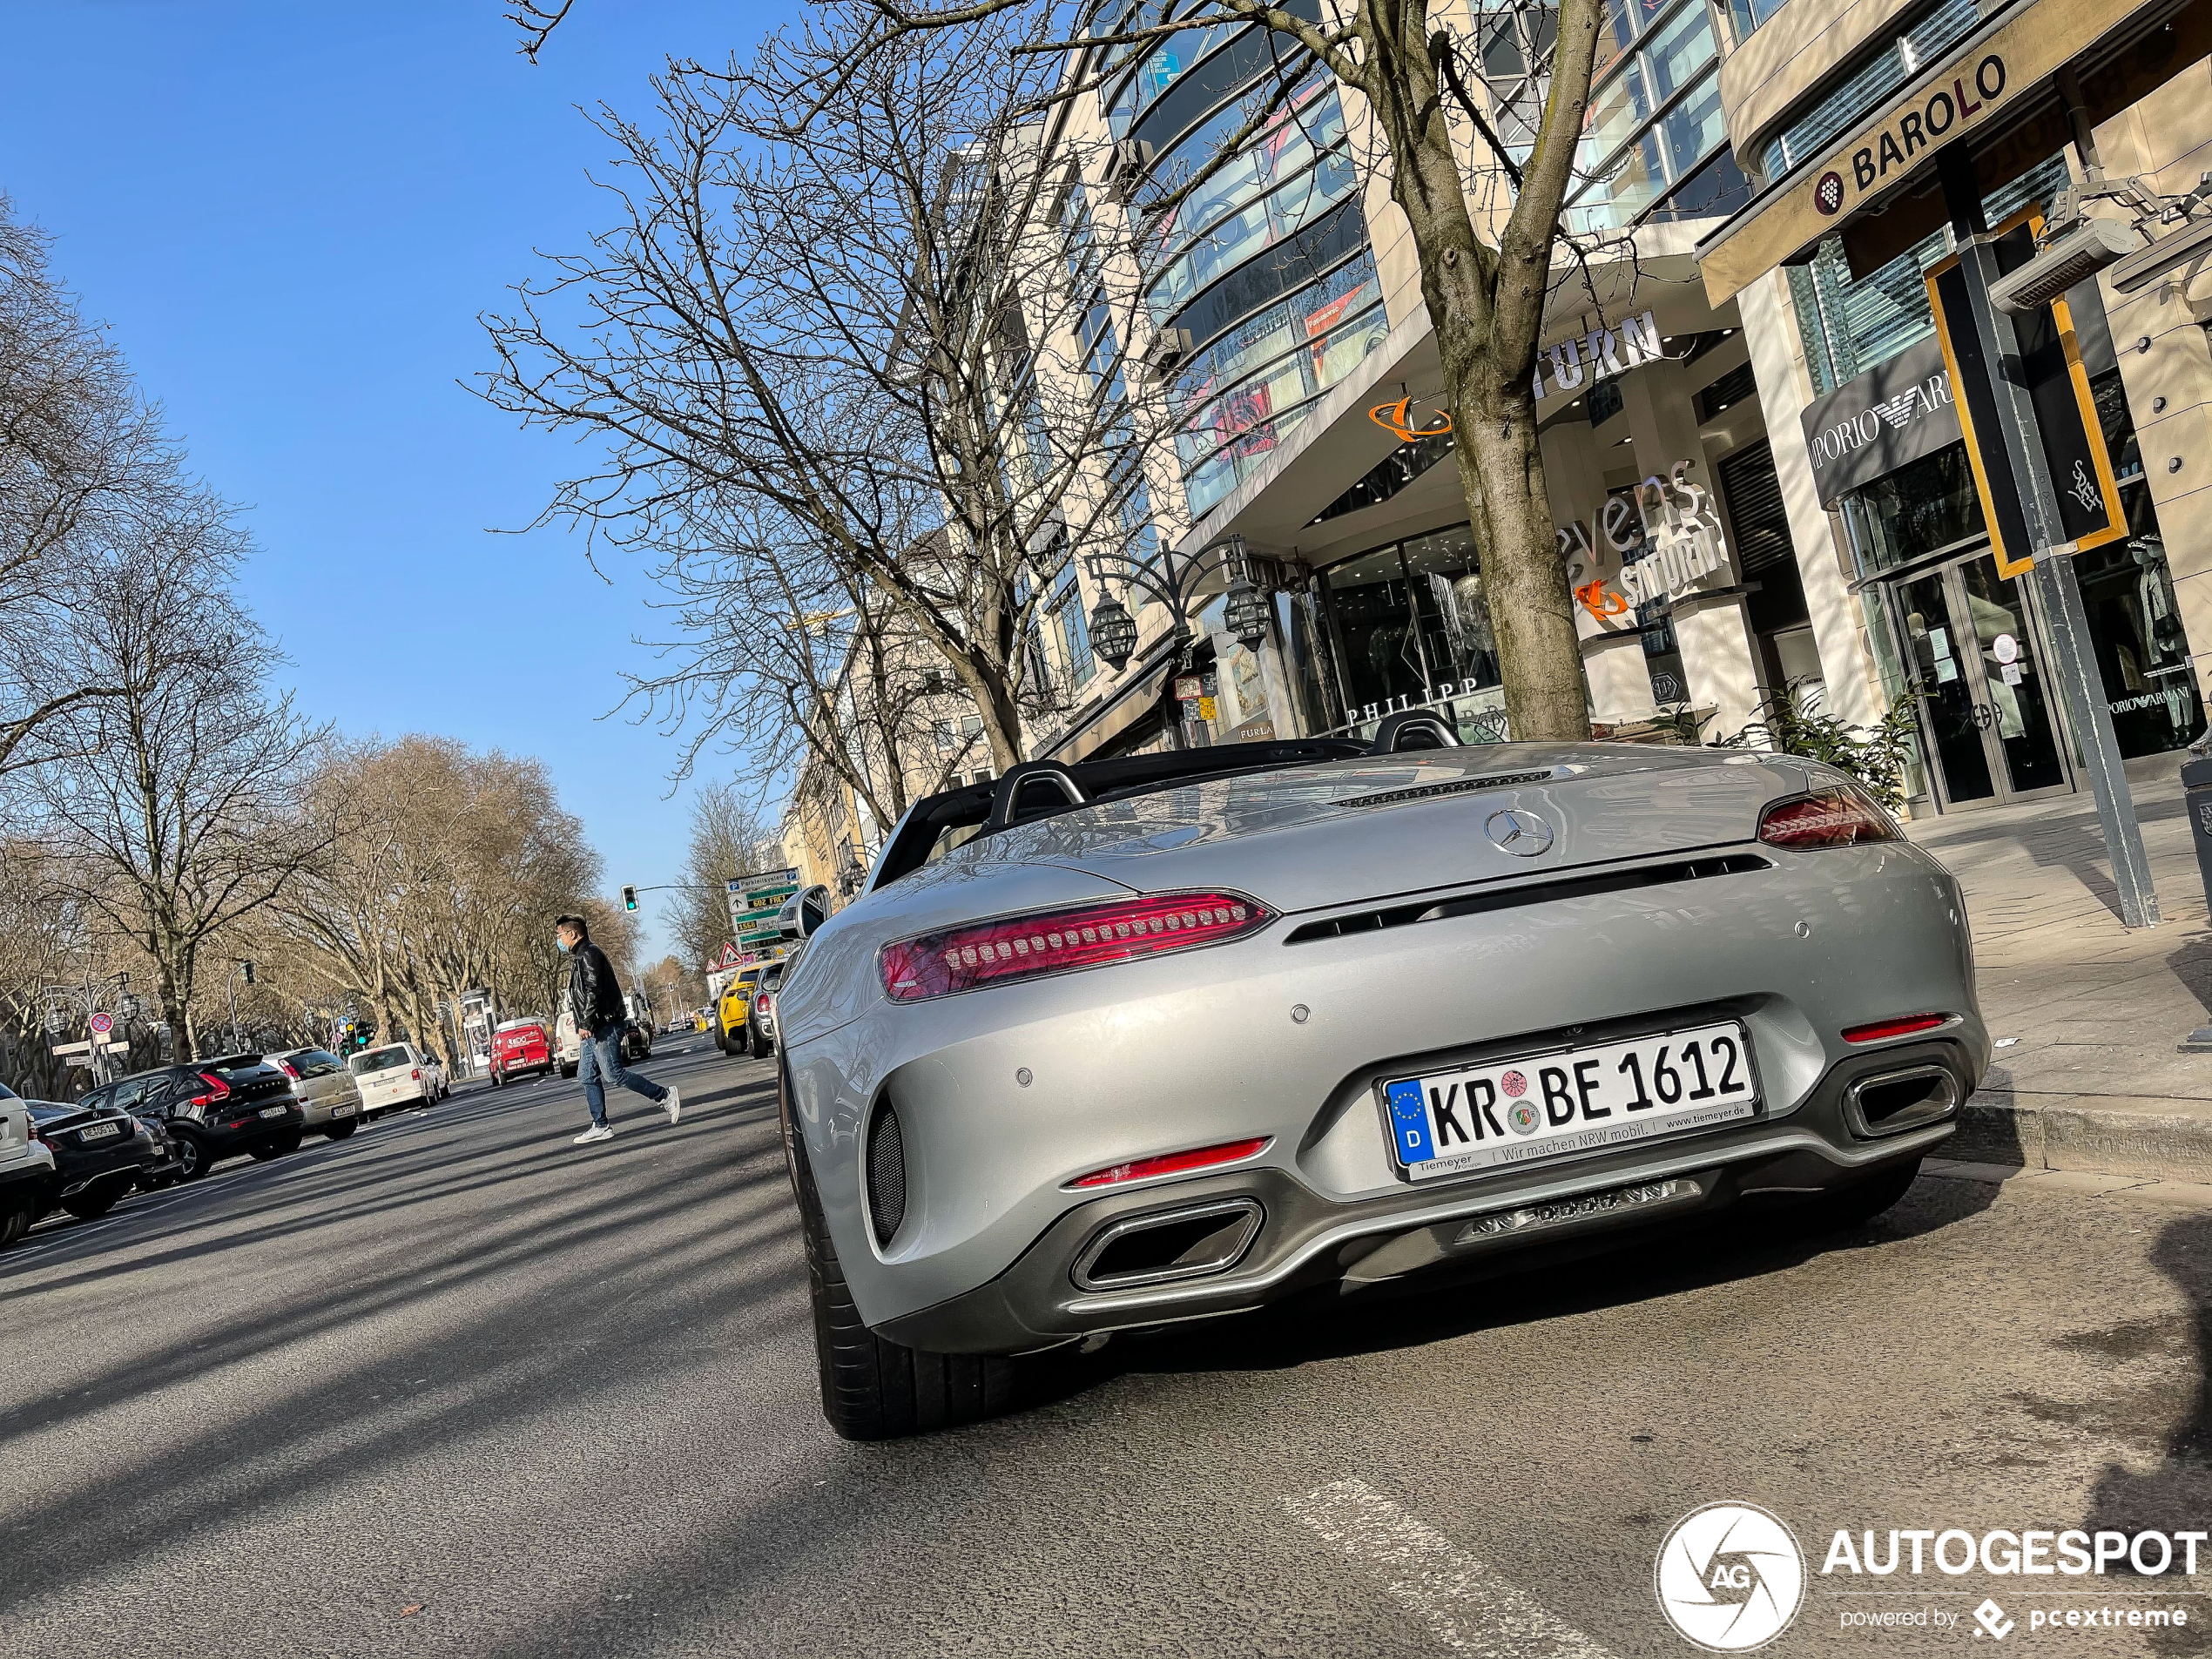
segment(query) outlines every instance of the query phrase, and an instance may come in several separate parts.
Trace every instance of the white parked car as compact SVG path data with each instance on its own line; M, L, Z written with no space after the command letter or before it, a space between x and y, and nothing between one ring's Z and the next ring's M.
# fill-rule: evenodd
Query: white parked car
M398 1042L366 1049L348 1056L347 1064L360 1090L363 1118L404 1106L427 1106L436 1098L431 1071L426 1068L424 1053L411 1043Z
M579 1069L582 1042L577 1026L570 1011L564 1006L556 1019L555 1031L554 1058L559 1075L565 1079L577 1076Z
M32 1125L26 1102L0 1085L0 1249L17 1242L44 1213L55 1173L55 1159L50 1148L32 1136Z

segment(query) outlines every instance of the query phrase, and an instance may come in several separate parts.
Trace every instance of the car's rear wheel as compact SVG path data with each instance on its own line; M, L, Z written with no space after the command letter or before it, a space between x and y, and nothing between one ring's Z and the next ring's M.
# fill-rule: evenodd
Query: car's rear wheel
M179 1163L177 1179L180 1182L196 1181L207 1174L212 1161L206 1143L190 1131L179 1130L176 1133L177 1155Z
M850 1440L880 1440L957 1426L999 1415L1014 1403L1016 1362L1011 1356L938 1353L908 1347L880 1338L862 1322L850 1297L835 1248L825 1223L806 1150L792 1112L788 1077L779 1065L780 1123L806 1252L824 1414L835 1433Z
M270 1161L298 1150L302 1143L302 1134L299 1131L291 1131L258 1143L249 1149L252 1157L260 1161Z
M358 1123L357 1117L331 1120L322 1130L326 1138L334 1141L341 1140L349 1136L355 1132Z
M757 1022L753 1022L749 1027L748 1048L752 1056L755 1058L765 1057L770 1051L770 1046L763 1035Z
M37 1218L37 1207L30 1201L19 1200L7 1207L0 1208L0 1250L16 1243L24 1235Z

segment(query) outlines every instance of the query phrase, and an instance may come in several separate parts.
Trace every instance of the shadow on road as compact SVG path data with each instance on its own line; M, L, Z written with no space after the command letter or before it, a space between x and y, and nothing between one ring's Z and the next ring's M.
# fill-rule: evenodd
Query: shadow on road
M2057 1429L2080 1429L2133 1443L2140 1456L2134 1463L2111 1461L2097 1479L2079 1527L2085 1532L2165 1533L2202 1527L2212 1506L2212 1214L2197 1211L2164 1225L2149 1258L2182 1293L2182 1309L2060 1336L2052 1345L2109 1366L2108 1379L2086 1399L2073 1401L2021 1393L2013 1398L2030 1416ZM2191 1624L2149 1632L2152 1650L2177 1655L2212 1652L2212 1602L2194 1595L2174 1603L2189 1608ZM2106 1581L2124 1591L2155 1588L2168 1581L2135 1575L2125 1561ZM2199 1573L2212 1572L2212 1547L2199 1544Z

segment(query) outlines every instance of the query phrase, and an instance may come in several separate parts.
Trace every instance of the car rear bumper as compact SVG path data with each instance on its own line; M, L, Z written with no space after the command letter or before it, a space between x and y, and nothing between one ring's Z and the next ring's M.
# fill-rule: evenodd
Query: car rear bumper
M1974 995L1966 921L1955 881L1917 848L1885 844L1794 854L1761 847L1758 870L1289 943L1320 912L1287 918L1236 944L898 1007L884 1001L787 1053L794 1105L823 1208L862 1318L919 1345L980 1352L1257 1305L1322 1279L1385 1277L1467 1254L1513 1249L1511 1238L1439 1241L1433 1231L1569 1193L1696 1176L1698 1208L1793 1187L1800 1198L1859 1179L1944 1138L1941 1123L1890 1136L1855 1134L1843 1114L1850 1085L1913 1060L1941 1067L1961 1103L1986 1067L1989 1044ZM1723 1126L1413 1185L1393 1165L1379 1095L1386 1079L1684 1028L1716 1019L1741 1022L1756 1062L1761 1103L1755 1116ZM1077 1285L1072 1269L1103 1227L1141 1211L1213 1199L1251 1201L1263 1218L1243 1253L1206 1281L1103 1294ZM1078 1176L1130 1160L1251 1137L1268 1142L1246 1166L1200 1179L1152 1180L1094 1197L1069 1187ZM874 1238L862 1174L870 1124L886 1106L900 1116L906 1217L884 1245ZM1923 1011L1947 1016L1940 1031L1859 1047L1840 1035L1858 1023ZM1628 1224L1608 1214L1587 1224L1599 1231Z
M1514 1259L1561 1247L1617 1247L1653 1230L1748 1204L1784 1206L1839 1192L1921 1157L1955 1132L1955 1116L1889 1136L1861 1137L1845 1122L1843 1100L1852 1082L1924 1064L1941 1065L1963 1080L1970 1059L1958 1042L1947 1041L1864 1056L1836 1069L1808 1103L1787 1118L1641 1146L1604 1157L1517 1170L1475 1182L1413 1188L1349 1204L1327 1199L1282 1169L1257 1167L1099 1198L1068 1212L1000 1277L961 1296L884 1323L882 1333L905 1345L945 1352L1014 1352L1049 1346L1090 1334L1234 1314L1332 1285L1346 1294L1433 1270L1513 1265ZM1238 1214L1255 1220L1248 1239L1224 1238L1225 1264L1192 1277L1120 1285L1089 1279L1114 1240L1139 1246L1147 1235L1179 1238L1182 1217Z

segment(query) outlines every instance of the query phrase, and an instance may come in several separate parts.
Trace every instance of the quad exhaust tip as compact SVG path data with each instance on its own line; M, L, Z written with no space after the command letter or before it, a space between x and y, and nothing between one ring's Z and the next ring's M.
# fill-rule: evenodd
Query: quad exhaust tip
M1236 1197L1126 1217L1101 1229L1079 1253L1071 1272L1076 1285L1087 1291L1116 1291L1195 1278L1227 1271L1244 1257L1261 1227L1264 1212L1256 1198Z

